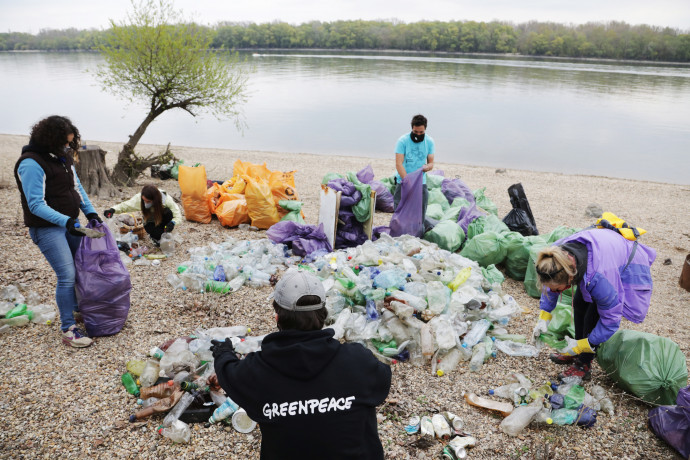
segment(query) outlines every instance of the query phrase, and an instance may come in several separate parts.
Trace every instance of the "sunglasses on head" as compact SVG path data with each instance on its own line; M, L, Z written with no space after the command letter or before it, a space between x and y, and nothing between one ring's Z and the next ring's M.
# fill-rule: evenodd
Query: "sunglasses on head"
M552 281L553 281L555 276L559 273L564 270L562 267L561 269L551 272L544 272L537 269L537 274L542 278L547 278Z

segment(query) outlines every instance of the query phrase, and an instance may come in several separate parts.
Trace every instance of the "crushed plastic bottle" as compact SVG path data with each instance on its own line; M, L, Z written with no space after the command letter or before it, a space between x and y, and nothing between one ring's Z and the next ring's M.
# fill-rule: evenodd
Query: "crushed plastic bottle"
M578 411L573 409L566 409L562 408L551 411L551 418L554 424L559 425L570 425L576 422L578 415Z
M539 354L539 350L532 345L517 342L507 341L496 339L495 344L497 349L510 356L531 357L535 357Z
M141 387L150 387L155 384L159 376L160 368L159 360L154 359L148 359L143 369L139 379Z
M436 373L440 377L449 373L456 369L462 357L461 351L457 348L453 348L447 353L443 357L438 364Z
M188 443L191 437L191 430L187 424L179 420L175 420L170 427L159 427L158 432L163 436L169 439L175 443Z
M511 436L517 436L536 416L543 408L543 398L540 398L527 405L522 405L515 408L516 409L500 423L499 428L505 433Z
M485 335L491 325L491 323L485 319L481 319L473 323L472 326L465 336L463 342L463 346L467 348L473 348L476 344L480 342Z
M434 431L435 436L440 439L446 440L450 439L451 435L451 428L448 422L444 416L440 414L434 414L432 417L432 424Z
M198 392L191 393L185 392L177 403L169 413L167 414L162 423L164 427L170 427L187 409L198 395Z
M226 419L234 414L239 408L237 404L229 398L226 399L220 406L216 408L214 412L208 421L213 424Z

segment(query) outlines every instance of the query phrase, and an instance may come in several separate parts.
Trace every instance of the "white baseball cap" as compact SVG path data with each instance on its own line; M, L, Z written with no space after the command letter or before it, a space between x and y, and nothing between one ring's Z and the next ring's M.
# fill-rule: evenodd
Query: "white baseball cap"
M293 267L287 270L275 286L274 295L274 300L280 307L290 311L311 311L318 310L325 306L325 291L322 282L313 274L307 271L303 271ZM310 295L316 296L320 299L320 303L309 305L296 305L300 298Z

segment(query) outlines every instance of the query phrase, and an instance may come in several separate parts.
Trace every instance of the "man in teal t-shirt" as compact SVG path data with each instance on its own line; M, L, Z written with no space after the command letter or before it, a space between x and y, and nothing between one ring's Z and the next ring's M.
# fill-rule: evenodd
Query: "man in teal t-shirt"
M425 134L427 123L427 119L422 115L416 115L412 118L411 125L412 131L403 135L398 139L395 150L396 158L396 186L394 194L394 206L396 209L401 197L401 183L407 174L411 173L421 168L425 173L433 169L434 161L435 145L433 139ZM426 174L424 174L423 183L423 217L425 219L428 196L428 191L426 183Z

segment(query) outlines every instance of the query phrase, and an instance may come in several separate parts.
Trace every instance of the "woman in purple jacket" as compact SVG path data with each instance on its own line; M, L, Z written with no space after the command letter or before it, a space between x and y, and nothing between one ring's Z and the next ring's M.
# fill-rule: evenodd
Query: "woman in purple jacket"
M573 299L573 315L575 330L575 339L566 337L569 346L550 356L551 360L559 364L572 364L560 377L577 376L587 381L591 376L590 371L596 348L611 337L619 328L622 316L635 323L643 322L649 308L652 286L650 267L656 258L656 251L635 241L627 240L617 232L607 229L592 229L582 231L558 241L553 245L542 250L537 257L536 270L543 289L540 301L540 316L534 331L535 338L546 331L554 308L561 293L572 286L577 286Z

